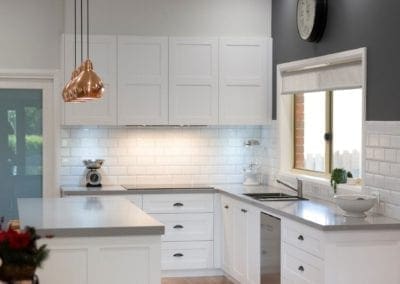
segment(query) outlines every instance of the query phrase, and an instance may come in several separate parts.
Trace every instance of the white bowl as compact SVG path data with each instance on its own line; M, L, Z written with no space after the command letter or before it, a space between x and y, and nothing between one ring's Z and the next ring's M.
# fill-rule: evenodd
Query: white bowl
M375 204L377 199L375 196L359 194L347 194L345 195L335 195L334 199L336 203L341 209L345 211L344 216L351 217L366 217L365 212L371 209Z

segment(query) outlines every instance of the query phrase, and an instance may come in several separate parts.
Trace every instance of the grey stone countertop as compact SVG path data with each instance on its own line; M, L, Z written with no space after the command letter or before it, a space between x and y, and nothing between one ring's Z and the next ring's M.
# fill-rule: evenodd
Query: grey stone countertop
M18 198L18 206L19 218L21 223L21 227L30 226L35 227L39 235L51 237L87 237L110 236L151 235L160 235L164 234L164 225L154 219L128 200L122 197L80 196L82 197L60 198Z
M287 218L323 231L365 230L400 230L400 220L392 218L376 213L368 212L366 218L361 218L347 217L343 216L343 211L339 208L334 203L306 196L310 200L284 201L258 201L242 194L247 193L283 192L296 196L296 192L285 190L279 187L261 186L248 186L227 184L214 186L219 192L240 200L245 201L261 209L266 212Z
M257 186L246 186L239 184L221 184L213 186L184 185L180 186L135 186L128 190L123 187L118 187L118 190L109 190L108 187L99 188L95 190L91 189L88 190L84 187L61 187L61 191L66 195L73 195L90 194L94 195L111 194L130 194L163 193L195 193L218 192L253 205L268 213L287 218L315 228L320 230L327 231L362 230L400 230L400 220L392 218L376 213L368 212L366 218L353 218L343 216L343 211L333 203L307 196L310 200L288 201L258 201L242 194L247 193L283 192L296 196L295 192L281 188L263 185Z

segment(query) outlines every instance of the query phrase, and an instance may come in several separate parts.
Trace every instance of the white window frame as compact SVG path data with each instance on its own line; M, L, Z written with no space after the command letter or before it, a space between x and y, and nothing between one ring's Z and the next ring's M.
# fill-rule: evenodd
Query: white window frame
M43 111L43 189L42 193L43 197L55 197L59 196L58 171L59 157L58 152L60 129L60 100L57 96L60 82L60 73L56 70L0 70L0 88L19 89L41 89L43 93L43 102L42 100Z
M362 160L361 178L365 179L365 123L366 119L367 67L367 51L366 47L357 49L312 58L285 63L277 65L277 116L279 132L279 151L280 155L279 176L300 176L314 180L316 178L311 175L298 174L293 168L294 160L294 149L293 145L294 137L293 96L291 95L282 95L282 82L284 73L315 68L322 66L337 64L350 61L360 61L362 73L362 102L363 106L362 113ZM323 178L322 181L327 180ZM318 180L321 181L320 177Z

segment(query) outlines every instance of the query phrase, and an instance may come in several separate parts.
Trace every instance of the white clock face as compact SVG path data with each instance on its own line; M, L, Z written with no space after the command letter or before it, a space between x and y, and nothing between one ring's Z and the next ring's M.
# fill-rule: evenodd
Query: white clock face
M314 25L316 13L316 0L300 0L298 1L297 12L297 24L299 32L301 38L305 40L309 38L312 32Z

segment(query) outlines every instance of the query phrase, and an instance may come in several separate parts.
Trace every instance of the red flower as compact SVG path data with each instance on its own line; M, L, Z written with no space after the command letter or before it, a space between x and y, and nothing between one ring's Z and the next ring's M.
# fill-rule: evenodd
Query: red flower
M7 233L4 231L0 231L0 243L4 242L7 238Z
M30 243L31 238L29 233L28 232L24 232L18 233L17 231L10 229L7 232L7 240L11 249L22 249L27 248Z

